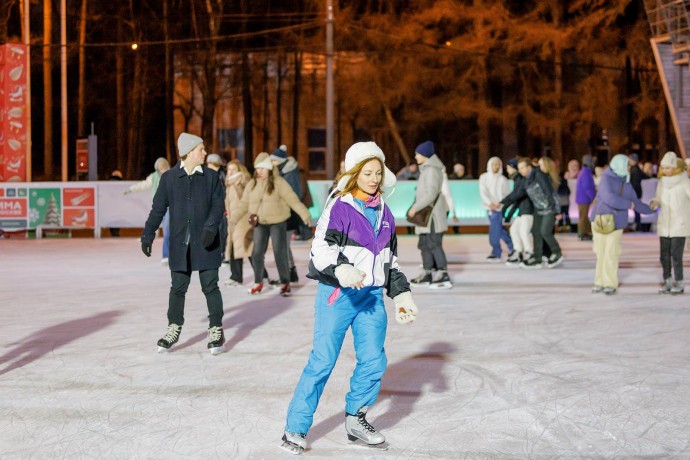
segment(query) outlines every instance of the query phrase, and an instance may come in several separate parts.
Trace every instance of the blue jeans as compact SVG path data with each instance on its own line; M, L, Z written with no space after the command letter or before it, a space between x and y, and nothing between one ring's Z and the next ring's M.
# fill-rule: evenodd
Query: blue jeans
M338 294L335 287L319 283L316 296L313 348L296 388L287 412L286 431L307 434L313 422L313 416L326 383L335 365L347 331L351 326L357 363L350 380L350 391L346 396L345 412L355 414L364 406L369 406L376 401L387 364L384 347L387 324L387 315L384 307L382 287L367 287L359 290L341 287Z
M500 241L503 240L508 247L510 253L513 251L513 247L512 240L507 230L503 226L503 217L501 212L495 211L488 211L489 223L489 241L492 248L492 255L500 259L502 251Z
M170 227L170 218L169 211L166 211L162 221L161 226L163 230L163 237L162 258L169 258L169 249Z

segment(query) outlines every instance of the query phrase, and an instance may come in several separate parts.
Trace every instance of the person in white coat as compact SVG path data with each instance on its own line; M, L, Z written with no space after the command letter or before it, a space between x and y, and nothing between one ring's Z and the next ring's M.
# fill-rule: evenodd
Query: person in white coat
M508 249L508 259L514 257L514 252L512 240L508 232L503 226L503 218L502 213L496 205L499 202L510 193L510 185L509 181L503 174L503 167L502 160L497 157L491 157L487 163L487 172L480 175L479 182L480 195L483 207L487 209L487 213L489 220L489 241L492 249L491 254L487 257L487 261L492 262L500 262L502 253L501 240L505 243Z
M690 179L685 172L685 163L673 152L669 151L664 156L660 164L659 180L655 197L649 202L652 209L661 208L657 223L657 234L660 240L660 258L663 274L663 283L658 293L680 294L684 292L683 263L683 255L686 237L690 236ZM672 270L675 277L675 282L672 278Z
M442 245L442 237L448 227L447 216L449 210L447 201L443 194L442 188L445 175L445 167L436 154L433 142L427 141L415 147L415 159L420 166L420 173L415 194L415 201L408 211L408 215L411 219L419 211L428 206L433 206L431 216L427 227L415 226L415 233L419 235L418 247L421 251L423 271L418 277L409 281L414 285L426 285L433 289L447 289L452 287L452 282L447 272L447 260Z

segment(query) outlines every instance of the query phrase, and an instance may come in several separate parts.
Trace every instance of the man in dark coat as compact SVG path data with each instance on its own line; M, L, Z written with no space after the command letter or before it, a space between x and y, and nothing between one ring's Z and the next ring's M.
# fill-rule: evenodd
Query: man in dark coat
M224 213L224 192L219 176L215 171L203 166L207 154L202 138L183 132L178 139L180 162L161 176L160 183L153 200L153 206L145 225L141 239L142 251L149 258L155 234L167 210L170 214L170 241L169 264L172 279L167 317L169 324L165 336L158 341L159 352L166 351L178 341L184 319L185 297L193 271L199 271L200 284L206 298L209 315L208 348L213 355L224 351L225 338L222 327L223 305L221 294L218 288L218 270L221 264L221 248L218 228Z
M650 178L639 168L639 156L634 153L629 155L630 175L630 183L638 199L641 199L642 195L642 188L641 184L643 180ZM629 230L636 231L641 231L641 214L636 210L634 210L634 223Z

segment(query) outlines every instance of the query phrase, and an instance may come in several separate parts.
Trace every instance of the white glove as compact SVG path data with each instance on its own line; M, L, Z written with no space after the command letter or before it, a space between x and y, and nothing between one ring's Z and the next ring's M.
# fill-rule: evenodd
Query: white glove
M407 324L412 322L415 320L418 309L414 302L410 291L406 291L393 298L396 310L396 321L401 324Z
M366 276L366 273L356 268L350 264L341 264L335 268L335 275L342 287L359 289L363 287L363 281Z

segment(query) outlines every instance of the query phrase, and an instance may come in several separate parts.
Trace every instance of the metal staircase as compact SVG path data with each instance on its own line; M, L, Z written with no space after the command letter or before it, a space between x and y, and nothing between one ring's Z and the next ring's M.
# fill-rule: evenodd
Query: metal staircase
M690 0L644 0L644 5L651 28L653 36L650 40L669 109L681 155L686 159L690 149Z

